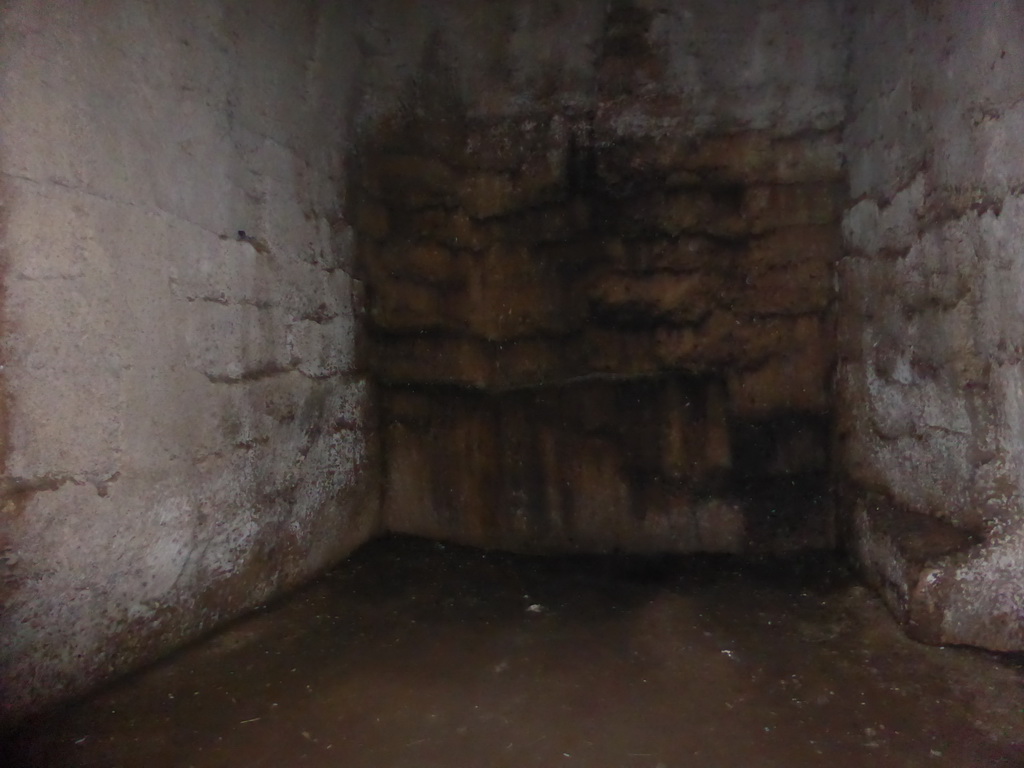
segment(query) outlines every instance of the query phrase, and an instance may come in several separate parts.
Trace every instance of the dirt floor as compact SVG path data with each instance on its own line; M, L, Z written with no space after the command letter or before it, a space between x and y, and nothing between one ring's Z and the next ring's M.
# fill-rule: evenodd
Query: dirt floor
M932 768L1024 766L1024 659L925 647L904 639L878 601L832 561L819 560L782 566L709 558L525 558L404 539L371 543L327 577L123 682L9 736L0 765L77 767L326 766L381 768L572 766L659 768L928 766Z

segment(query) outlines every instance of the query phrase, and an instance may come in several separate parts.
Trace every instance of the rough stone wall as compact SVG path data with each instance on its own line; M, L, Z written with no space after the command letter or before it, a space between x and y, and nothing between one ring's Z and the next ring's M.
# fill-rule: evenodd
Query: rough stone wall
M754 4L575 4L572 20L527 2L487 33L466 39L427 34L418 70L397 112L367 127L362 143L354 219L369 299L374 369L383 384L386 521L395 530L517 548L768 550L829 546L833 523L826 498L834 332L830 313L843 186L839 128L843 118L844 51L838 3L765 2ZM549 61L545 78L530 77L533 53L560 30L567 50L593 50L591 62ZM510 96L518 90L533 94L527 104Z
M356 239L342 212L356 216L361 271L370 285L371 363L381 382L386 522L392 529L515 548L782 550L832 543L832 516L824 499L835 413L851 542L864 571L920 639L1024 649L1024 547L1021 348L1024 214L1023 12L1017 3L750 0L663 2L331 2L104 0L70 3L8 0L0 16L0 248L2 252L2 483L0 489L0 719L38 707L151 657L319 570L378 529L371 389L357 353L364 292L352 269ZM844 216L838 309L832 291L842 177L849 171L851 202ZM359 179L348 178L349 128L359 119ZM838 314L838 400L829 390Z
M376 527L369 385L356 360L356 321L362 294L350 275L352 234L341 216L346 128L358 62L342 8L332 3L118 1L52 2L5 2L0 17L0 147L3 278L3 478L0 493L0 719L44 705L156 655L311 575L365 539Z
M852 203L843 220L849 254L840 267L839 389L842 459L848 473L852 542L866 573L917 637L936 643L965 643L1003 650L1024 648L1024 437L1021 341L1024 328L1024 196L1024 37L1024 7L1014 2L976 3L946 0L934 3L861 2L853 5L852 110L846 137Z

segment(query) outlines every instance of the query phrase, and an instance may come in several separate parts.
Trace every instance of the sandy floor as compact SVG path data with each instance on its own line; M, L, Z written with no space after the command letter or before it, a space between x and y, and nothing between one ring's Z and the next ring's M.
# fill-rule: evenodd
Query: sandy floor
M473 767L584 766L655 768L756 766L903 767L1024 766L1024 660L962 650L927 648L905 640L873 597L830 562L809 562L783 568L713 559L520 558L398 538L372 544L325 578L161 663L11 737L0 766L184 767L215 766Z

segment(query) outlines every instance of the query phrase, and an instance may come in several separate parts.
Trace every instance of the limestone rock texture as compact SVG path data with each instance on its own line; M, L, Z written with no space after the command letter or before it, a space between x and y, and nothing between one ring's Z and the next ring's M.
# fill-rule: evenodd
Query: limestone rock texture
M949 0L927 4L857 3L852 15L851 114L845 133L851 203L843 218L846 253L839 266L838 400L840 459L847 480L842 495L855 558L916 636L933 643L977 645L998 650L1024 649L1024 395L1021 351L1024 302L1024 81L1023 9L1016 3L976 4Z
M367 282L368 358L380 387L384 521L389 530L525 551L689 551L779 553L836 546L830 485L835 344L833 271L842 249L840 219L846 200L841 130L845 114L846 53L841 3L758 2L749 4L588 3L553 5L547 15L530 5L512 6L506 24L468 30L443 20L424 39L418 75L395 109L363 126L350 190L360 275Z
M1024 194L1024 11L1017 2L804 0L351 0L78 0L7 0L0 13L0 722L42 708L142 664L324 570L370 537L387 530L527 551L691 551L772 554L845 546L914 636L929 642L1024 650Z
M358 63L343 10L329 2L303 2L300 14L277 2L181 2L94 0L78 3L25 2L6 2L0 12L0 170L0 244L3 260L3 475L0 502L0 719L39 708L143 662L309 578L378 530L371 386L359 361L358 326L362 288L352 276L353 234L342 214L348 113Z

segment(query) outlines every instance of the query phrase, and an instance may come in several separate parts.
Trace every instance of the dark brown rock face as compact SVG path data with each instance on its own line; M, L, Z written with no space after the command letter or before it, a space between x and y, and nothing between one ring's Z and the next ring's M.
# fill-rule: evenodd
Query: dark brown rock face
M497 394L448 388L397 387L384 390L387 452L385 511L391 526L399 530L480 545L543 550L592 549L783 552L804 547L828 547L832 539L831 517L821 511L827 504L824 478L826 425L823 417L806 415L761 422L731 420L725 388L715 380L667 374L644 379L594 380Z
M395 530L517 548L660 549L716 551L783 550L831 545L833 533L826 488L831 402L833 264L839 252L840 166L832 135L778 141L759 133L708 137L672 147L665 139L595 144L591 116L529 116L516 119L463 121L457 126L413 120L384 130L367 152L359 235L369 293L373 367L382 385L386 516ZM431 132L430 150L415 150Z
M834 349L833 274L840 247L843 163L836 130L696 129L679 121L683 100L657 86L667 55L650 41L651 12L625 7L610 11L598 68L596 106L487 116L464 110L421 110L379 126L361 151L356 220L363 272L368 285L372 366L381 384L387 518L392 529L483 544L524 548L645 549L722 551L781 550L832 545L832 511L827 499Z

